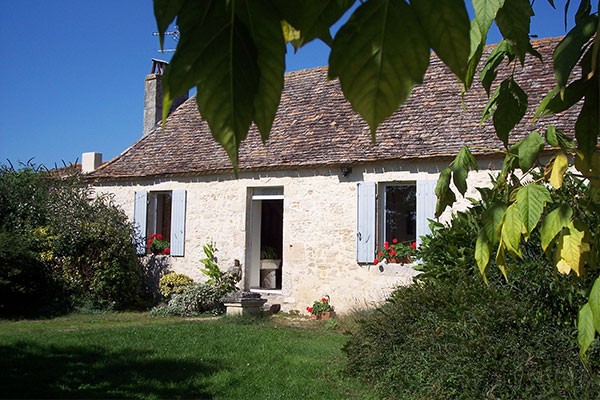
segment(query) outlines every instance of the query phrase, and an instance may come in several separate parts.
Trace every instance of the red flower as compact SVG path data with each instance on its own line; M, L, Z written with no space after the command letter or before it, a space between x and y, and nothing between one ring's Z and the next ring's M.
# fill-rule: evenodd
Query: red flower
M147 243L148 243L149 246L152 242L152 238L150 239L149 239Z
M381 258L383 256L383 252L379 252L378 254Z
M397 240L398 241L395 237L392 242L395 244L396 242L397 244Z
M312 308L311 307L307 307L306 310L310 313L312 313Z
M395 250L391 250L390 253L391 257L392 256L396 255L396 251Z
M328 301L327 298L322 298L321 301L323 302L327 302Z
M375 258L374 260L374 264L378 264L379 263L379 259Z
M164 254L169 255L170 255L170 248L167 248L163 250Z
M416 242L413 242L410 246L410 248L414 250L415 248L416 250Z
M154 234L150 236L150 240L154 239L154 238L158 235Z
M147 245L146 248L149 249L150 247L150 245Z
M384 244L384 249L388 249L389 245L389 242L386 241Z
M157 234L156 237L158 240L162 240L163 238L164 237L160 234Z

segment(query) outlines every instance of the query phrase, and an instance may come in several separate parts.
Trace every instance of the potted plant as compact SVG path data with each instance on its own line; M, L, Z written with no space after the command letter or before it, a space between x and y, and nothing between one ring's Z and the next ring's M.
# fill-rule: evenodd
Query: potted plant
M384 244L384 247L377 253L377 257L375 258L374 263L377 264L384 259L386 259L388 263L408 263L411 261L411 257L416 254L416 242L400 242L395 238L394 238L391 245L387 240Z
M260 271L260 275L261 287L269 289L275 289L277 285L276 280L276 270L280 267L281 259L278 255L277 250L271 247L265 246L261 251Z
M278 269L282 259L278 257L277 250L272 247L267 246L262 249L261 254L261 269Z
M312 307L307 307L306 310L310 313L312 318L317 320L324 319L328 319L333 317L333 308L329 302L329 296L326 296L320 299L322 300L317 300L314 302Z
M161 234L152 234L148 240L146 248L152 253L156 255L160 255L161 254L166 255L170 255L170 245L168 241L164 239Z

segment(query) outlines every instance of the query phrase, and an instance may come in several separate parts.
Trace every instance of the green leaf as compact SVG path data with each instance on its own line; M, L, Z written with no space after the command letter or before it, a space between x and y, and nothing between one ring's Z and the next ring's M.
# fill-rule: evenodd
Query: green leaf
M588 84L585 79L580 79L573 82L560 94L558 85L545 97L536 111L533 120L564 111L570 108L578 102L584 95Z
M405 1L371 0L359 6L349 20L338 32L335 37L329 60L329 78L339 77L345 97L349 100L354 110L360 114L370 126L373 139L378 125L397 110L400 104L407 99L415 83L421 83L429 62L429 47L424 33L411 7Z
M598 20L598 16L587 16L581 23L576 25L561 41L555 49L553 54L554 64L554 72L562 94L567 83L572 70L579 60L582 54L584 46L595 32L597 28Z
M164 36L166 31L171 23L175 18L184 4L185 0L154 0L153 4L154 8L154 12L155 18L157 22L157 27L159 32L159 36L160 48L163 49L164 43Z
M472 2L476 17L475 20L477 20L480 27L482 36L487 36L488 31L493 21L496 17L498 10L504 5L504 0L473 0Z
M550 184L556 189L562 187L564 175L568 167L568 159L566 155L561 152L555 156L552 163L552 167L550 179Z
M451 169L448 167L441 172L436 185L435 192L438 199L436 206L435 215L436 218L440 216L443 213L447 206L451 206L456 200L455 196L453 192L450 188Z
M513 128L521 121L527 110L527 95L512 78L507 78L502 82L498 88L498 95L495 101L496 109L493 113L494 127L499 139L503 142L505 146L508 146L508 135Z
M529 41L530 17L534 15L533 11L528 0L505 0L504 5L499 9L495 20L498 27L504 38L511 41L515 46L515 51L522 63L524 62L526 52L530 50L531 46Z
M455 185L461 194L464 195L467 189L467 185L466 180L468 173L469 167L477 171L477 164L468 147L469 146L463 146L457 155L453 163L453 180Z
M471 47L470 52L468 64L463 87L463 92L467 89L471 87L475 74L485 46L485 37L482 38L479 25L475 19L471 21L470 36Z
M520 216L521 221L525 229L525 237L528 238L540 219L541 215L546 204L550 199L550 194L547 188L541 184L529 184L518 189L516 197L516 201Z
M257 61L260 72L257 91L254 101L254 108L253 119L260 132L263 142L268 139L272 125L279 103L284 83L285 61L286 48L282 28L276 10L270 6L269 2L245 0L241 2L241 6L236 10L237 14L249 29L258 54Z
M458 78L464 81L470 53L470 20L463 0L420 0L411 2L411 6L416 13L427 38L429 45Z
M507 208L506 204L499 201L496 201L486 210L482 218L483 220L483 227L487 237L488 241L493 245L497 244L500 233L500 230L503 218Z
M476 242L475 253L475 259L477 263L480 272L487 285L487 280L486 273L489 265L490 257L490 248L489 243L487 240L486 234L484 231L480 231Z
M598 78L592 79L592 84L588 87L584 103L577 120L575 124L575 130L577 142L577 148L587 157L591 158L596 149L598 142L598 138L600 127L600 110Z
M296 49L317 38L321 38L326 44L332 45L326 42L330 36L329 29L353 4L354 0L275 0L275 5L279 11L282 18L300 32L300 37L297 41L293 43ZM265 0L258 3L268 3Z
M524 139L518 149L519 166L523 172L526 172L533 167L534 164L540 151L542 151L545 143L544 140L537 131L533 131L526 139Z
M556 133L556 129L553 125L549 125L548 127L547 125L545 136L548 143L553 147L557 147L558 145L558 141Z
M541 242L542 249L545 251L551 243L557 234L561 232L563 228L567 227L571 220L573 212L571 208L568 204L562 204L548 214L543 220L540 228Z
M503 275L506 281L508 281L508 278L506 270L506 249L505 245L501 239L496 253L496 259L495 259L497 267L499 268Z
M483 86L489 97L491 86L497 75L496 68L501 64L505 57L507 57L510 63L514 58L514 51L510 42L506 40L502 40L489 55L483 68L480 75Z
M505 245L507 250L521 258L520 245L521 234L523 225L517 203L514 203L508 207L505 213L502 225L501 232L502 241Z
M594 318L590 305L587 303L579 310L578 317L578 335L577 340L580 348L579 351L580 357L585 360L585 354L593 341L595 337Z
M590 307L593 317L595 331L600 333L600 277L595 280L595 281L591 289L588 303Z
M181 13L189 16L190 20L178 19L181 35L177 49L163 77L164 90L163 121L170 107L171 101L195 83L197 87L196 100L200 114L207 121L213 136L224 147L237 173L237 151L241 142L247 135L254 113L253 102L257 93L260 73L257 63L257 51L247 27L234 15L234 10L223 2L216 2L206 5L202 2L192 2L194 9L183 9ZM191 14L203 17L198 21L192 18Z

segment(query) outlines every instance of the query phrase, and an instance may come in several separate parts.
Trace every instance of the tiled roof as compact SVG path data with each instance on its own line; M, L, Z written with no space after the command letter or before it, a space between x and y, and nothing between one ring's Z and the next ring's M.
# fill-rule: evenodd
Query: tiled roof
M408 101L399 108L395 114L380 125L377 131L377 144L372 144L368 126L344 98L337 80L327 82L327 67L322 67L291 72L285 75L285 86L269 140L264 145L257 130L253 125L239 152L239 170L290 169L350 164L386 160L427 159L454 156L463 145L470 145L475 154L489 154L503 146L496 137L491 118L479 126L482 111L487 101L487 95L479 82L475 82L469 92L461 99L461 85L434 53L422 85L416 85ZM162 175L207 174L233 171L225 151L213 140L207 124L200 116L193 97L168 116L164 130L159 125L148 135L140 139L120 155L91 174L92 178L156 177ZM552 63L552 51L560 39L542 39L531 43L542 54L545 64L528 55L524 69L517 65L515 79L529 96L528 114L511 136L511 141L521 138L541 123L536 121L532 128L530 121L543 96L555 85ZM542 124L553 124L571 135L577 113L571 110L567 113L543 119ZM498 75L507 75L508 67Z

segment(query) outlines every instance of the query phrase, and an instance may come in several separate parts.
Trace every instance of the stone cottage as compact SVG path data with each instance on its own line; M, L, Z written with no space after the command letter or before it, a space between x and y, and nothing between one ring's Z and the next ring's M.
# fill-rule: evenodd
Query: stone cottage
M92 162L89 175L97 191L111 193L147 239L154 232L170 238L171 256L165 256L171 270L202 280L200 259L204 257L201 246L212 241L218 249L218 263L226 268L239 261L243 269L242 285L247 290L260 292L272 304L280 304L283 310L301 310L323 295L330 295L332 305L342 312L380 300L396 285L409 283L415 273L409 266L397 264L373 264L375 253L385 240L419 241L420 236L428 233L428 219L433 218L436 199L434 190L439 174L464 144L469 145L478 161L479 171L469 175L469 189L464 198L458 194L454 211L468 207L468 197L479 197L475 186L489 184L489 174L500 169L502 144L496 137L490 120L480 125L481 112L488 99L478 83L461 99L461 85L434 54L423 83L415 88L409 100L391 117L379 126L376 144L371 141L369 129L344 98L337 81L327 81L327 69L323 67L287 73L280 105L269 140L264 145L254 126L239 151L239 177L235 177L227 154L213 139L207 125L198 113L194 98L185 101L169 115L163 129L158 121L160 110L160 70L148 76L146 82L146 133L119 156L95 169ZM552 68L552 52L559 39L542 39L532 43L546 62L528 56L524 69L516 68L515 79L530 96L528 114L511 140L523 137L533 129L529 122L541 99L555 84ZM567 132L574 126L574 115L564 114L544 120L544 124L553 124ZM275 267L261 267L261 255L280 260ZM451 212L448 208L442 218L447 219Z

